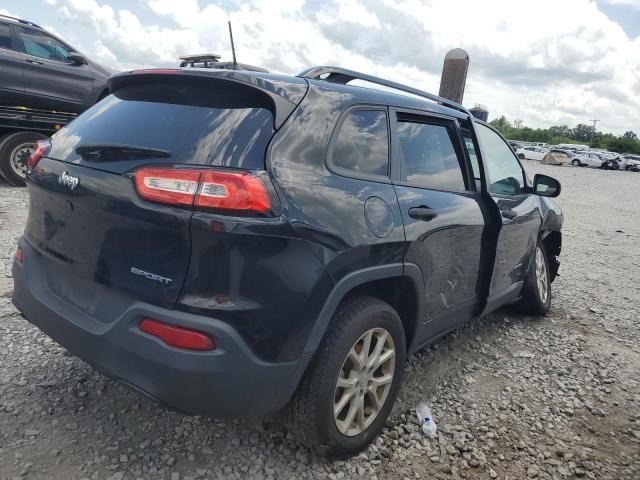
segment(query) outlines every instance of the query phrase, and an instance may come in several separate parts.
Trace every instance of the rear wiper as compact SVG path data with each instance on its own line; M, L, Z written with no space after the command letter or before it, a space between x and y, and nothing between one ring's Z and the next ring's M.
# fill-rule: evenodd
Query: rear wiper
M166 158L172 156L171 152L167 150L149 147L123 144L90 144L79 146L75 148L76 153L80 155L87 160L91 160L98 161L104 159L109 159L114 160L118 159L141 158Z

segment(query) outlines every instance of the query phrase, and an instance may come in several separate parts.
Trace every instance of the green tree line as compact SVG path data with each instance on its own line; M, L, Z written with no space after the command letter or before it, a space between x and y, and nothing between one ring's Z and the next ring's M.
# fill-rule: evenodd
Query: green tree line
M594 148L600 148L619 153L633 153L640 154L640 141L634 131L627 131L623 135L617 136L611 133L603 133L598 131L592 132L593 128L591 125L579 124L572 128L566 125L549 127L545 129L525 127L520 119L512 122L503 115L489 122L508 139L535 142L545 142L551 145L576 143L581 144L590 144Z

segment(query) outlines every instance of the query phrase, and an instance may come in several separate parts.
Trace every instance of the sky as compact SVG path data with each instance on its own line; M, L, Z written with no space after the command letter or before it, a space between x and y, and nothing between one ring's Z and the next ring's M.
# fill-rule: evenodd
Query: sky
M0 0L0 11L39 23L94 60L119 70L153 66L177 66L179 55L209 52L222 54L224 60L231 60L226 20L232 21L238 60L280 73L295 74L313 65L335 65L377 75L437 93L444 55L452 48L463 48L471 55L464 102L468 108L481 103L489 109L490 119L503 115L532 127L585 123L598 118L598 130L620 134L631 129L640 135L640 0L270 0Z

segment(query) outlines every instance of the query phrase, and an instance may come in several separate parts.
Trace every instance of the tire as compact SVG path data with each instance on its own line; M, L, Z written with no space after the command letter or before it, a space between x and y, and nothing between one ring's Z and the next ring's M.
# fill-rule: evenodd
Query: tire
M548 257L547 253L542 242L538 242L532 263L526 278L522 293L522 298L516 305L516 310L523 314L530 315L544 316L548 313L551 303L551 281ZM539 282L539 276L541 281Z
M581 164L579 160L575 159L571 162L573 166L577 166L577 167L581 166Z
M343 302L332 319L322 341L297 390L285 411L286 422L294 436L303 444L312 449L320 456L346 458L359 452L370 444L384 426L393 406L401 385L406 353L406 344L403 326L397 312L387 303L373 297L359 296ZM359 375L354 355L362 356L365 338L371 331L370 354L375 355L377 344L382 345L382 356L394 350L396 355L388 359L369 375ZM353 415L353 422L348 421L351 410L358 411L358 399L363 399L362 415ZM383 378L389 381L370 390L371 378ZM377 390L380 403L377 414L372 413L376 410L372 396ZM338 386L338 378L344 378L344 386L353 382L353 386L345 387ZM334 417L334 408L340 406L342 399L342 406ZM385 333L387 337L384 343L378 343ZM356 391L355 395L350 394L349 389ZM350 373L345 380L347 369Z
M626 171L631 171L633 170L631 166L627 165L625 168Z
M24 177L26 173L26 162L35 142L47 138L46 136L36 132L18 132L7 135L0 144L0 172L11 185L18 186L25 186Z
M523 160L525 159L525 155L524 154L520 154L518 155L519 159Z

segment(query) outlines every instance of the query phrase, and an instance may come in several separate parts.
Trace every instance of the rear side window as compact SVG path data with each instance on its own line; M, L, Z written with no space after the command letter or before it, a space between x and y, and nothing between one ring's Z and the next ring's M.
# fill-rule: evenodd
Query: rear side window
M350 112L342 124L334 143L330 159L331 165L348 175L352 173L363 175L388 176L389 148L387 118L385 111L377 110L357 110Z
M46 33L21 27L17 27L19 37L23 44L25 53L38 57L63 62L67 62L70 51L68 47Z
M0 23L0 48L8 49L12 49L11 34L11 30L9 25Z
M88 110L55 135L49 156L66 161L81 160L75 149L82 145L130 145L170 151L170 163L177 163L253 169L264 169L266 148L274 132L273 114L270 109L245 95L239 96L219 85L164 84L157 83L123 87Z
M402 121L398 121L398 136L403 158L403 180L415 186L443 190L465 191L465 183L459 160L447 127L440 125Z

